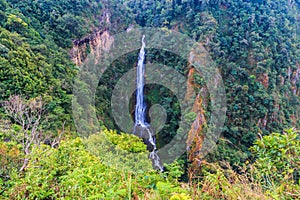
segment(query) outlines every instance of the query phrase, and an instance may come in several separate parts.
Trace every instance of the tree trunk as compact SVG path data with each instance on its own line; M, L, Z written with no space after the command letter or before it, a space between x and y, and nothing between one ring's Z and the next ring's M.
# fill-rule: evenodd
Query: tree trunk
M22 166L19 171L22 172L25 170L29 162L29 158L25 158Z

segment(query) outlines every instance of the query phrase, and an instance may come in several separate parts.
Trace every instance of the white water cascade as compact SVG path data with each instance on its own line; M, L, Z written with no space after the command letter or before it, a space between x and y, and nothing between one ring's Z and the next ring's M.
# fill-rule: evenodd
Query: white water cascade
M150 152L149 157L152 161L153 168L158 170L163 171L163 167L161 163L160 159L157 153L156 143L155 138L153 131L150 126L146 121L145 113L146 109L146 105L144 101L144 78L145 68L144 64L145 56L145 35L143 35L142 40L142 46L139 55L138 59L137 72L137 78L136 76L137 82L136 102L135 113L135 117L134 134L138 136L143 138L145 143L147 144L147 147Z

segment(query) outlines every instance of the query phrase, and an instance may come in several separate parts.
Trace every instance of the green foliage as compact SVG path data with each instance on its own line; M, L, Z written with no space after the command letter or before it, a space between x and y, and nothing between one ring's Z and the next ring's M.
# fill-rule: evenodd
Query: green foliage
M167 175L167 179L171 182L175 182L179 180L184 173L184 169L183 164L176 160L176 161L173 162L169 164L165 164L164 166L166 169L165 175Z
M93 155L98 156L103 163L112 168L117 170L121 169L126 171L142 173L147 171L152 170L151 162L148 158L148 151L146 150L146 146L141 139L133 135L123 133L119 134L115 131L105 129L99 133L92 135L88 138L83 141L88 151L92 153Z
M219 164L205 163L203 165L203 179L198 184L198 189L196 192L196 198L199 199L253 199L257 200L262 199L269 199L260 186L255 181L251 180L251 176L249 176L243 169L239 174L232 170L229 164L222 162L223 168Z
M18 199L31 199L60 198L64 197L65 198L76 199L80 197L85 197L98 194L99 196L101 193L101 198L105 197L109 190L118 190L121 185L115 185L111 178L117 181L118 173L112 171L110 174L106 173L108 169L105 165L101 164L97 158L89 153L85 150L81 140L77 138L78 139L62 142L58 149L52 149L46 145L33 150L30 163L23 178L15 174L14 174L11 181L12 187L6 194L11 198Z
M0 140L0 196L2 192L3 194L4 186L4 182L8 180L9 180L9 174L13 169L18 168L20 167L22 163L21 160L23 155L21 149L20 145L16 145L15 143L11 142L5 143Z
M9 14L7 18L6 27L7 27L12 31L16 31L21 33L26 30L26 29L28 26L28 24L24 22L21 18L17 17L16 15L10 14L10 16Z
M191 113L187 113L184 117L188 124L192 124L192 123L196 118L197 114L193 112L189 112Z
M226 126L223 133L224 139L220 140L216 151L209 155L208 161L228 160L235 168L246 160L251 158L250 148L256 159L253 167L255 177L250 176L251 183L236 174L218 168L213 171L207 171L198 189L199 195L193 199L235 199L239 198L252 199L291 199L299 194L299 140L297 134L290 130L283 134L272 134L257 141L257 133L264 135L273 132L280 132L288 127L299 126L299 22L298 18L300 5L298 1L247 1L243 0L227 1L183 1L155 0L139 1L135 0L113 1L75 0L53 1L49 0L33 1L0 0L0 103L12 95L21 94L29 99L41 96L47 101L48 123L43 124L43 129L49 131L59 129L64 121L72 126L71 110L72 84L77 70L70 60L69 51L73 41L84 37L96 30L108 30L111 34L125 30L132 25L159 27L179 31L189 35L206 48L221 71L227 94L228 106ZM138 138L123 133L118 134L114 131L104 130L82 141L78 138L65 141L56 150L45 146L35 148L28 170L22 174L14 170L18 168L21 155L18 145L0 141L0 195L4 192L3 198L18 199L56 199L60 198L71 199L87 198L102 199L131 199L136 196L152 199L190 199L178 185L178 180L184 171L182 166L176 162L165 166L169 170L162 176L151 170L151 164L147 158L146 148ZM110 100L114 86L122 75L136 65L136 51L115 61L100 79L96 97L98 119L109 128L117 129L111 113ZM172 140L178 128L178 120L181 116L179 102L168 88L150 85L145 88L147 105L160 104L165 108L167 115L166 125L157 136L158 148ZM147 62L156 62L171 66L186 77L189 66L187 61L171 53L159 50L147 49ZM193 83L197 92L205 85L203 78L195 73ZM74 100L74 111L86 115L95 108L79 108ZM87 133L92 132L99 122L84 124ZM191 122L195 119L195 113L190 112L184 117ZM98 24L107 13L110 17L110 22ZM11 131L19 132L19 126L14 126ZM8 139L0 130L0 139ZM263 186L268 198L260 191ZM129 110L133 113L134 99ZM210 115L209 107L205 112L206 116ZM0 116L5 117L2 107ZM88 46L86 54L91 50ZM233 181L230 176L237 178Z
M214 163L216 162L223 161L230 161L232 166L235 168L241 165L240 164L240 163L244 163L248 157L246 153L239 149L232 143L228 140L221 138L218 142L215 150L210 153L209 153L207 157L207 161Z
M233 171L227 163L219 162L221 164L211 164L205 163L202 170L203 176L200 183L201 185L201 190L200 194L201 198L208 199L212 198L217 199L223 198L224 199L295 199L300 193L299 171L300 167L299 153L300 143L298 132L293 129L288 129L283 134L275 133L264 136L259 140L258 139L250 149L256 159L254 163L250 164L248 162L238 169L239 173Z
M74 66L69 59L68 52L57 45L50 35L45 36L48 30L44 29L48 22L44 21L37 22L36 15L40 17L41 10L36 13L38 7L45 3L39 4L31 1L14 2L13 6L11 1L1 1L3 6L5 5L5 9L1 13L3 20L1 20L0 37L0 76L1 80L0 87L0 97L1 101L5 100L11 95L20 94L29 98L33 98L38 96L42 96L48 99L50 103L48 109L50 113L49 118L49 122L45 128L52 129L56 129L60 127L64 121L70 123L71 119L70 114L71 81L75 74ZM55 36L66 37L65 35L55 34ZM26 4L36 4L32 7ZM42 20L51 20L47 17ZM59 34L64 32L56 30ZM69 12L66 8L63 12ZM73 38L78 37L73 34ZM41 33L46 30L45 34ZM60 41L64 41L62 38Z
M84 142L87 146L85 146L80 138L70 139L67 141L62 141L58 148L53 148L44 145L34 148L30 156L30 162L23 175L13 170L10 173L10 178L3 186L7 188L4 191L3 198L16 199L56 199L60 198L69 199L80 199L84 198L105 199L131 199L135 196L142 197L145 195L154 195L163 199L169 198L176 193L184 199L188 199L188 193L185 189L181 188L177 182L168 182L163 176L150 168L146 168L147 162L150 163L149 159L145 160L140 160L140 156L136 154L142 154L147 155L145 151L135 154L135 159L130 162L141 163L134 171L129 171L121 166L116 166L112 167L103 161L106 157L110 157L112 164L117 157L122 157L123 149L119 149L123 141L124 135L118 135L113 131L105 130L103 135L93 135ZM134 136L126 136L133 144L133 146L140 150L141 145L146 146ZM112 139L119 137L118 144L109 146L104 136L109 134L113 135ZM136 152L135 148L124 147L129 151ZM91 150L96 150L103 149L103 151L91 152ZM85 149L93 145L94 149ZM0 185L1 189L3 185L1 181ZM113 151L113 146L117 149ZM110 155L110 151L115 153ZM130 157L125 159L130 160ZM140 143L139 145L133 143ZM97 156L92 154L98 154Z
M250 148L256 158L254 165L257 169L256 172L257 178L259 178L267 188L272 188L274 184L295 181L299 184L300 170L300 145L299 134L292 129L288 129L282 134L277 133L273 133L267 136L264 136L261 140L257 140L254 144L254 146Z
M22 17L36 30L42 35L46 37L52 37L56 44L64 48L66 47L70 47L72 43L72 40L83 37L89 32L92 27L96 25L96 17L100 15L100 13L102 6L101 2L97 1L73 1L69 0L65 1L55 1L45 0L40 2L27 0L20 2L16 2L13 0L7 0L7 2L12 4L15 9L22 13Z
M170 197L170 200L191 200L191 198L187 195L183 193L179 193L181 194L175 194Z
M185 194L187 192L183 189L175 186L171 183L167 182L159 182L161 181L157 182L156 186L159 194L161 195L159 196L166 197L170 197L170 194L174 193L181 194L181 193ZM189 197L187 196L183 195L187 198ZM174 199L174 196L173 197Z
M134 153L147 152L146 146L147 145L143 144L142 139L134 135L123 133L117 134L117 132L112 130L103 130L104 134L107 136L109 141L113 143L112 144L117 146L117 148L121 148L123 150L128 151Z
M201 182L201 197L218 199L222 198L227 199L296 199L295 197L299 196L300 192L299 172L300 166L299 158L300 142L298 132L293 129L288 129L283 134L275 133L265 136L255 142L253 146L250 149L257 160L252 164L243 165L245 166L239 169L239 173L234 172L228 164L220 162L222 166L206 163L203 168L203 179Z
M293 110L293 104L285 99L293 99L294 94L291 93L291 88L287 89L290 84L286 73L299 59L299 55L298 51L295 47L299 45L299 37L292 37L297 28L292 19L297 9L280 0L261 3L249 1L231 1L225 4L226 8L214 10L213 14L221 26L217 29L217 33L209 46L213 49L213 57L220 66L226 63L222 68L222 73L227 91L228 105L228 117L227 128L223 134L234 144L242 143L241 147L245 152L250 147L255 139L255 133L260 130L263 132L281 131L286 127L291 126L291 115L297 115L297 111ZM276 76L281 76L285 83L283 84L276 80ZM287 49L291 59L286 59L285 53ZM298 100L295 104L300 105Z

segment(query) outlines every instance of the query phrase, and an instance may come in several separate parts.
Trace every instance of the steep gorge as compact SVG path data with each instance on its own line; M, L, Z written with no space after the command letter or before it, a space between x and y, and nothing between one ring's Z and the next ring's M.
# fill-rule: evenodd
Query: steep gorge
M254 2L239 1L235 2L221 3L216 5L208 5L203 4L194 7L188 3L184 4L178 3L182 10L190 10L184 18L185 14L174 14L168 2L164 2L161 6L166 8L164 14L160 13L158 9L154 16L146 16L142 19L135 14L136 20L121 26L123 31L146 24L152 25L158 23L157 18L158 16L166 20L157 27L179 31L188 34L204 45L220 69L227 93L228 105L227 119L224 130L223 135L230 143L235 145L236 151L248 152L248 149L260 134L268 134L273 131L280 131L290 126L299 126L299 81L300 73L297 49L295 47L300 44L298 39L292 35L297 28L290 23L290 27L281 25L280 21L274 20L275 12L276 16L284 20L292 20L296 16L291 12L284 12L290 8L295 9L295 4L291 5L284 4L279 10L281 2L275 1L271 4ZM201 76L192 66L186 65L182 71L186 71L187 83L187 99L191 98L193 90L199 92L194 101L193 111L196 119L191 125L187 142L190 151L189 158L195 167L199 167L198 159L202 156L194 152L199 152L205 136L203 128L207 126L207 116L209 116L209 95L207 90L200 79L194 76ZM101 28L93 34L73 42L71 53L72 60L76 65L80 65L89 53L94 54L97 61L102 50L109 51L114 39L113 32L109 25ZM133 6L131 11L142 10L146 12L156 3L141 7L130 4L134 1L128 1L127 6ZM117 26L118 22L111 18L114 14L104 15L102 20ZM262 25L264 21L268 21L267 25ZM284 41L285 37L289 37L289 41ZM231 157L230 159L235 163L235 158ZM208 10L210 6L216 10ZM296 44L291 47L291 43Z
M65 0L61 1L43 0L0 0L0 161L0 199L53 199L66 198L75 199L81 196L100 199L160 198L164 199L183 198L181 191L194 199L266 199L270 198L291 199L299 194L299 162L300 92L300 0L208 0L204 1L188 0L102 0ZM164 43L177 48L186 37L193 38L195 46L201 47L199 52L193 48L186 59L163 48L149 48L152 34L146 36L146 52L145 57L146 68L144 94L146 105L144 118L157 133L156 144L158 155L164 163L165 169L158 167L163 173L148 171L151 167L147 154L148 148L141 139L129 134L122 134L122 130L129 132L134 125L126 120L123 127L117 120L135 118L136 92L127 92L126 88L135 88L135 77L132 73L137 65L140 43L139 34L131 34L137 29L142 30L146 27L160 29L168 35L177 31L182 35L174 40L170 37L164 38ZM117 33L125 33L136 42L133 52L120 51L118 41L128 41ZM14 115L28 116L35 108L42 108L44 114L37 114L38 119L18 121ZM30 162L25 171L18 172L22 160ZM8 101L17 106L15 112L7 112ZM171 156L176 154L176 149L183 149L181 156L175 160ZM218 88L226 91L216 99L214 94ZM25 133L34 133L29 146L24 146L29 137ZM24 129L24 123L28 127L39 122L38 128ZM211 120L224 116L225 124ZM224 110L225 115L215 112L216 107ZM111 58L111 54L116 58L104 63L101 59ZM158 80L155 84L146 82L154 77ZM128 109L119 102L129 102ZM127 163L134 171L127 173ZM145 159L138 156L142 151ZM158 158L153 152L150 157ZM118 90L120 95L113 95ZM24 155L29 150L31 155Z
M209 100L207 88L204 85L203 87L196 83L194 79L195 74L200 74L190 65L185 67L188 68L187 83L187 89L185 97L187 101L193 100L193 94L195 93L195 89L199 90L199 92L194 100L192 111L196 114L196 117L191 125L191 129L192 130L188 131L187 147L189 150L189 158L192 163L191 170L199 171L200 167L199 162L204 156L197 154L201 149L202 143L204 139L203 126L205 126L207 122L206 118L204 113L207 108ZM78 67L82 64L87 57L88 52L91 56L94 60L96 65L103 50L104 51L109 52L111 45L113 44L114 38L107 29L103 30L99 30L92 34L82 39L74 41L72 50L70 52L73 61ZM207 63L206 59L203 59L199 62L203 63Z

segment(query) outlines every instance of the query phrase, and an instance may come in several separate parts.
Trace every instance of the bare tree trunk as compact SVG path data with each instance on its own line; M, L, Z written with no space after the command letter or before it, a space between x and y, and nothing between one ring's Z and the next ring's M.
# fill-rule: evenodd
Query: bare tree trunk
M23 162L23 164L19 171L22 172L25 170L29 163L29 158L25 158Z
M31 152L31 147L34 145L38 145L44 141L40 131L39 132L39 127L41 122L44 118L45 110L45 106L41 98L36 98L29 100L24 99L17 95L9 97L9 100L4 102L4 109L6 112L14 121L22 126L22 138L18 142L22 144L25 156L22 166L19 171L21 172L25 170L29 163L30 159L29 157ZM62 126L62 130L58 131L58 137L53 139L53 141L49 143L51 147L55 147L59 145L63 134L65 130L65 121ZM18 138L17 136L14 138Z
M30 153L30 143L29 143L25 146L24 151L25 157L23 163L23 164L19 171L21 172L25 170L29 163L29 158L27 157Z
M37 139L37 135L39 134L38 129L43 116L45 114L45 110L43 102L41 98L37 98L27 101L19 96L15 95L10 97L9 100L4 102L4 109L14 121L22 126L22 137L20 141L17 141L22 144L25 156L24 160L23 165L20 170L21 171L25 170L29 162L30 149L33 144L35 144L35 139Z

